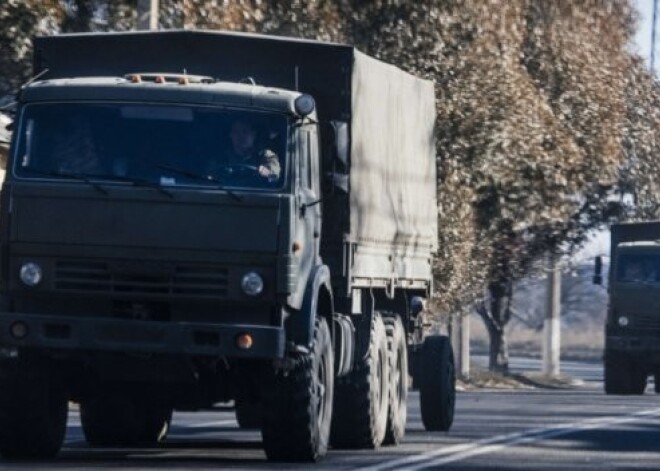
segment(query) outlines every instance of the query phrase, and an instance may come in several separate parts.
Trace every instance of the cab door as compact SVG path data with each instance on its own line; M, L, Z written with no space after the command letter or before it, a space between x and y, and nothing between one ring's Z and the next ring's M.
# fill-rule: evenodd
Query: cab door
M298 140L296 166L296 202L297 206L296 217L296 232L295 242L300 246L298 255L301 280L306 280L313 267L319 263L319 248L321 225L321 216L318 165L318 133L315 125L304 125L299 128L297 142Z

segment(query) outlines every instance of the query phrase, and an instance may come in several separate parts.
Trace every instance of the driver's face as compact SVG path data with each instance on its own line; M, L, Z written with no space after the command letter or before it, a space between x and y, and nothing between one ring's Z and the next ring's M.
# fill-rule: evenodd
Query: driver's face
M237 122L232 125L230 137L235 152L240 155L243 155L251 151L254 145L255 137L256 134L252 126L244 122Z

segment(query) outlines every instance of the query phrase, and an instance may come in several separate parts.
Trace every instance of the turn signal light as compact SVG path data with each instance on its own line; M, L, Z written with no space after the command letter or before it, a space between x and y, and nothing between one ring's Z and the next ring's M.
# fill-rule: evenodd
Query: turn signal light
M248 333L241 333L243 334L239 334L236 338L236 344L239 349L246 350L250 349L253 345L253 340L252 336Z

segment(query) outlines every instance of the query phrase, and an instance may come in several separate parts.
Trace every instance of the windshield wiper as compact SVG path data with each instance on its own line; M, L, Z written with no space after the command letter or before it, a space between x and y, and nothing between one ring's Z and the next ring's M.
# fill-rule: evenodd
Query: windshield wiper
M85 182L91 186L99 192L106 195L109 193L104 187L95 182L91 180L89 175L84 174L80 173L74 173L55 171L35 169L27 167L22 168L28 171L37 175L56 177L67 178L73 179Z
M147 179L134 177L115 175L88 175L95 178L112 180L126 182L131 184L136 187L145 187L152 188L169 197L174 199L174 194L163 187L163 186L151 181Z
M241 201L241 197L231 190L225 187L223 181L212 176L208 175L198 174L187 170L169 166L161 164L152 164L157 168L163 170L168 171L179 174L186 177L201 181L211 182L216 184L216 188L223 191L233 199L237 201Z

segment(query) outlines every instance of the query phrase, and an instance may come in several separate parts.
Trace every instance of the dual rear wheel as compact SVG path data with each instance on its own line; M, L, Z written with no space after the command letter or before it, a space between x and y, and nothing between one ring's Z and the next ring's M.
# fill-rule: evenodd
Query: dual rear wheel
M102 447L116 447L153 446L165 439L169 430L172 414L172 408L139 395L134 395L124 391L114 391L101 394L93 399L82 401L80 405L80 414L82 427L86 440L91 446Z

